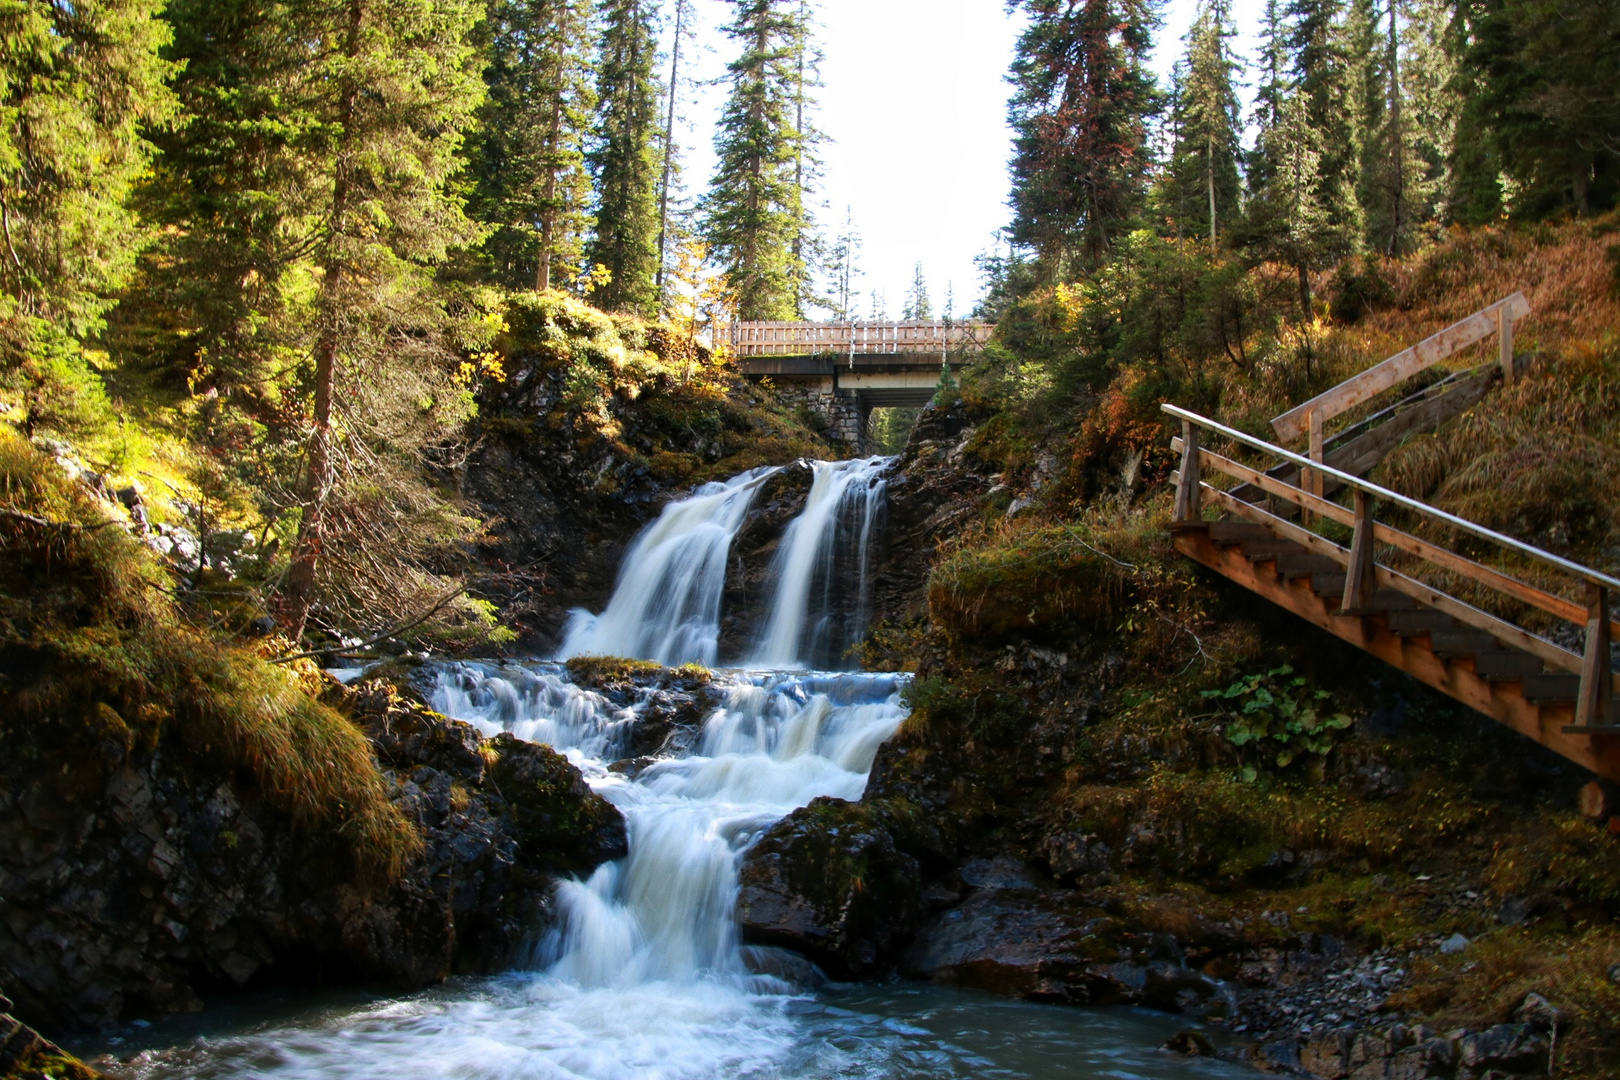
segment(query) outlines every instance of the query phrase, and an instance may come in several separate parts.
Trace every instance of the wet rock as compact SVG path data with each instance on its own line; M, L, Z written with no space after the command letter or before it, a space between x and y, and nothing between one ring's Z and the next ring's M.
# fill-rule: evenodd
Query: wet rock
M1213 1044L1203 1033L1193 1030L1185 1030L1174 1034L1161 1048L1187 1056L1211 1056L1215 1053Z
M819 798L774 825L749 851L739 873L738 921L746 943L781 946L800 951L840 976L862 975L876 970L915 926L923 909L918 863L899 850L888 827L858 804L832 798Z

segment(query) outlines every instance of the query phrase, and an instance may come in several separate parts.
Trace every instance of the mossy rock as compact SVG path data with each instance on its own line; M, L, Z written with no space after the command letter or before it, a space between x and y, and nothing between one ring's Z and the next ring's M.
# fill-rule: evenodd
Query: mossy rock
M740 892L737 913L746 941L789 947L808 955L841 976L857 976L872 972L914 928L922 915L921 872L916 860L900 850L885 820L861 804L822 797L777 823L749 852L739 876Z
M503 732L489 743L494 760L489 770L499 792L509 804L523 847L530 861L556 871L585 872L606 861L624 857L628 852L625 823L620 811L586 784L581 774L564 756L547 747L519 740Z

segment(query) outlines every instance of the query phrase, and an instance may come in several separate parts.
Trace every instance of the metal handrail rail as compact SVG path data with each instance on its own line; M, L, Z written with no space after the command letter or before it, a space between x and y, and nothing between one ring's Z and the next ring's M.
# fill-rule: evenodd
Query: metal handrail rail
M1276 456L1322 476L1336 479L1344 486L1361 491L1377 499L1398 505L1519 553L1544 564L1568 573L1590 584L1620 591L1620 580L1436 508L1262 440L1165 401L1160 409L1167 414L1222 435L1250 448Z

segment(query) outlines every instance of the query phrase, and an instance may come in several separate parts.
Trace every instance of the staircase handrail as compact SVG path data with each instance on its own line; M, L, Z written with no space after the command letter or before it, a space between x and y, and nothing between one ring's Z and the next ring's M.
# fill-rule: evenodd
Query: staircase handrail
M1279 440L1290 441L1306 433L1312 412L1318 412L1320 421L1325 421L1362 403L1448 357L1458 350L1485 339L1495 332L1500 335L1504 377L1512 380L1512 323L1529 315L1531 308L1523 293L1517 292L1467 316L1418 343L1378 363L1274 418L1270 423Z
M1320 463L1186 409L1165 402L1160 406L1164 413L1218 434L1248 447L1277 457L1336 480L1344 486L1376 499L1397 505L1513 551L1578 578L1588 584L1611 590L1620 590L1620 580L1447 512L1420 501Z

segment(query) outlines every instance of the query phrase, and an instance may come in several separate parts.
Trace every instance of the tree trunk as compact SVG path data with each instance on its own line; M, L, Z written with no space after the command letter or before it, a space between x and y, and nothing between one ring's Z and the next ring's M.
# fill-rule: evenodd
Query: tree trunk
M315 372L313 424L305 478L299 532L288 576L287 595L290 603L288 626L294 641L302 637L314 599L325 503L333 483L331 426L342 290L345 273L340 241L346 227L351 188L350 167L354 138L353 125L359 86L349 77L343 85L339 108L340 136L334 163L334 182L318 311L318 333L314 350ZM364 0L350 0L344 53L351 60L357 57L364 12Z
M1209 232L1212 249L1217 246L1217 218L1213 152L1213 131L1206 132L1206 170L1208 203L1210 219L1210 228Z
M558 165L554 160L548 169L542 198L540 247L537 260L536 291L543 292L551 288L551 259L558 213L557 208L553 205L556 195ZM561 101L554 102L548 136L548 147L554 156L560 140L561 128Z
M669 98L664 136L664 153L663 172L660 193L657 271L655 281L661 305L663 301L666 266L668 209L674 158L674 130L681 43L686 0L676 0L676 17L672 47Z
M1296 266L1299 295L1304 320L1309 323L1313 316L1312 294L1308 269L1302 262Z

